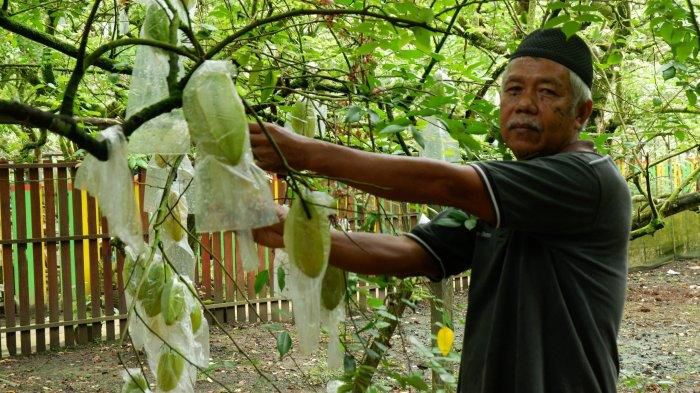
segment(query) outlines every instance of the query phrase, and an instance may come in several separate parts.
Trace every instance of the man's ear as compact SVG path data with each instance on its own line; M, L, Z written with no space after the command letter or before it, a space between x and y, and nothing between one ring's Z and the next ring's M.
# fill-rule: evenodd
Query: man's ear
M592 100L588 100L583 103L577 108L576 113L575 121L576 129L580 130L584 127L592 113Z

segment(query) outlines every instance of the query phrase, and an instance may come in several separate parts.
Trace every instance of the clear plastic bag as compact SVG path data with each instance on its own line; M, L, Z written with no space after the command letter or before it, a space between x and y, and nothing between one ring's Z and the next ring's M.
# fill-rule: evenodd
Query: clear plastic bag
M214 232L232 230L241 230L269 226L279 221L277 216L268 177L263 171L246 158L235 166L228 165L209 155L201 155L195 166L193 211L196 217L196 232Z
M242 101L238 95L235 85L231 77L233 73L232 65L228 62L209 60L200 65L190 78L183 92L183 111L188 124L192 138L196 142L198 152L213 156L219 160L236 166L250 150L247 119Z
M428 123L422 132L425 146L421 153L421 156L434 159L450 162L461 162L461 155L458 142L450 136L444 124L437 118L432 116L425 119Z
M152 157L148 164L146 175L143 210L152 213L156 211L162 198L164 188L171 168L168 164L174 162L177 156L175 155L160 155L166 163L160 162L157 156ZM172 183L171 190L179 195L184 192L184 196L190 204L193 194L193 187L194 169L189 159L186 155L179 165L176 181Z
M148 384L143 374L139 368L130 368L125 370L122 370L121 374L124 381L124 385L122 386L121 393L150 393L152 392L149 388Z
M143 109L151 105L168 97L169 93L167 78L169 71L169 58L167 53L159 49L147 46L138 46L136 50L136 56L133 68L126 112L126 117L129 118Z
M340 340L340 328L345 318L345 309L344 304L341 303L338 307L330 311L322 307L322 312L321 316L322 320L322 324L326 327L329 336L327 350L327 363L329 368L337 370L343 368L344 348Z
M248 229L244 230L235 231L239 246L240 248L240 254L242 261L243 270L246 272L255 272L259 267L259 256L257 250L257 246L253 238L252 230Z
M163 114L145 123L140 127L130 136L129 143L129 154L164 154L173 155L188 154L190 147L190 138L188 126L181 109L176 109L171 112Z
M101 213L106 217L109 224L110 233L118 237L133 250L136 254L140 254L145 245L142 235L141 221L133 195L134 191L133 178L127 162L126 149L126 140L120 126L113 126L101 132L101 138L108 142L108 161L101 161L90 155L86 157L78 170L75 181L75 187L87 191L98 200Z

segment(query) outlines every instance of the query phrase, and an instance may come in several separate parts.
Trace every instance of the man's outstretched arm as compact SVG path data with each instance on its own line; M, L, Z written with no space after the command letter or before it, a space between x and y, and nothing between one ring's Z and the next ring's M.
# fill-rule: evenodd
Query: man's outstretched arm
M284 155L289 166L296 170L309 170L327 176L336 178L357 188L391 200L434 204L454 207L473 214L490 223L495 221L491 201L476 170L470 166L451 164L436 160L395 156L384 154L369 153L297 135L277 125L266 123L266 129L273 138ZM257 162L263 169L283 173L285 169L279 156L265 135L257 124L250 124L251 142Z
M363 233L345 233L333 230L331 234L331 246L329 262L333 265L345 270L362 274L379 275L384 274L402 277L413 276L441 277L443 273L439 263L421 246L415 241L405 236L394 236L385 234ZM284 247L283 236L283 222L268 227L255 229L253 231L256 242L267 247L278 248ZM286 213L280 211L280 218L284 220Z

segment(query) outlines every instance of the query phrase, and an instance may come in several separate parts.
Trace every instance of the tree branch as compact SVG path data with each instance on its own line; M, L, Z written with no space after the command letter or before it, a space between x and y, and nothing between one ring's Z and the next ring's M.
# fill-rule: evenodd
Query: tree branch
M681 212L696 209L700 206L700 192L695 192L686 194L679 197L674 201L668 204L664 211L661 212L665 217L669 217ZM651 218L651 212L647 210L647 212L636 217L632 223L632 232L630 235L630 240L656 232L648 224Z
M25 104L14 101L10 101L0 100L0 120L8 119L14 122L14 124L21 124L25 126L47 130L65 137L84 149L97 158L104 161L108 158L107 147L105 142L97 140L86 133L73 118L40 110Z
M64 95L60 109L60 113L63 115L72 117L75 100L79 84L84 74L85 66L84 62L89 38L90 30L94 21L101 2L101 0L95 0L92 8L85 25L77 55L75 67L73 72L64 92Z
M55 50L68 56L74 58L78 58L79 49L65 42L50 35L27 27L8 18L4 12L0 12L0 27L33 41ZM110 72L125 74L131 74L132 70L130 66L117 65L117 62L107 59L101 58L94 63L98 67Z
M700 44L700 27L697 20L695 13L693 4L692 4L691 0L686 0L687 3L689 8L691 22L696 32L696 36L699 44Z

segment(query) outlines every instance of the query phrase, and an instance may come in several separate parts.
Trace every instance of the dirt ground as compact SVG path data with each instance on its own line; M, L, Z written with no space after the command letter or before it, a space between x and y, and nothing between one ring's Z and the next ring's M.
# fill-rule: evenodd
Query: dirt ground
M700 392L700 260L687 260L671 263L650 271L629 274L629 290L619 342L622 367L618 392ZM114 343L97 343L78 349L0 360L0 392L119 392L121 384L119 354L132 367L137 363L129 347L120 347ZM325 392L327 382L340 374L328 369L325 364L325 350L320 350L317 356L305 357L292 350L292 355L279 360L276 349L276 343L271 332L284 327L295 337L296 332L292 324L255 324L243 326L228 327L228 331L242 349L275 385L281 392ZM207 371L211 378L202 373L195 389L199 392L274 392L274 388L255 372L252 365L235 349L228 336L213 328L211 340L211 364ZM409 369L429 375L415 349L410 344L400 345L414 337L422 343L429 343L429 307L422 303L415 312L410 311L404 317L397 342L391 350L389 359L395 369ZM456 343L461 342L465 299L465 294L456 294L456 313L463 316L456 319ZM389 390L395 392L409 391L393 385L385 372L379 375L379 380ZM226 390L211 379L215 379L225 385Z

